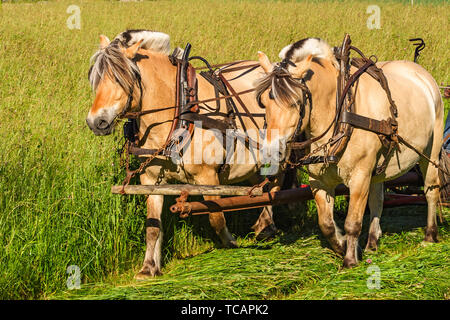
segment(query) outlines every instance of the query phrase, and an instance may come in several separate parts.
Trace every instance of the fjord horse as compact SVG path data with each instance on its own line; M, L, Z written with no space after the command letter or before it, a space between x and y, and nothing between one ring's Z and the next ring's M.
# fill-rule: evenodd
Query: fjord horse
M96 135L106 135L111 134L118 118L126 106L130 92L133 98L130 111L141 111L164 108L175 104L177 68L170 61L168 56L171 52L169 36L163 33L141 30L130 30L119 34L111 43L106 36L100 36L100 49L91 59L93 63L89 75L89 80L96 94L95 99L86 120L89 127ZM213 132L200 128L195 128L193 139L178 162L174 162L170 157L158 156L147 166L140 176L141 185L167 184L174 181L183 183L208 185L229 184L247 180L254 184L258 182L258 160L247 163L231 163L226 171L219 171L226 157L223 143ZM164 195L149 195L147 201L146 243L147 247L143 267L135 278L142 279L160 274L160 261L162 237L161 226L161 217ZM170 131L174 116L174 109L168 109L141 116L139 120L139 140L144 142L141 147L148 149L157 149L163 146ZM228 230L224 216L222 212L209 213L209 221L225 247L237 247L235 240ZM258 66L259 72L249 72L234 80L230 80L240 74L239 71L227 73L226 76L237 92L253 88L253 84L257 77L263 75L262 69ZM271 207L265 207L253 228L256 234L264 230L270 233L276 231L273 221ZM215 97L214 87L202 77L198 77L198 100ZM217 119L224 119L227 114L224 103L211 102L207 105L200 104L201 113L216 109L213 116ZM255 100L253 92L240 96L250 112L262 113ZM247 130L256 128L253 122L248 118L242 117ZM259 127L263 128L263 117L255 118ZM143 89L141 95L136 76L140 77ZM199 152L195 148L200 148L201 161L192 158ZM215 196L204 196L205 200L213 200L221 197ZM235 143L242 148L248 147L240 140ZM243 62L232 66L237 66L256 62ZM141 110L138 104L141 100Z
M310 182L318 212L318 221L321 230L337 254L344 255L344 267L352 267L358 264L357 242L361 231L364 212L368 201L370 212L370 223L369 234L366 250L376 250L381 231L379 222L383 207L383 181L393 179L407 172L418 162L424 178L424 190L428 205L428 215L424 241L437 242L436 208L439 197L440 180L438 176L438 169L402 143L389 160L387 167L382 174L371 176L375 168L383 163L382 144L375 133L361 129L355 128L337 164L313 164L308 166ZM267 75L259 80L257 92L261 105L265 106L268 133L273 129L278 130L283 143L290 140L297 129L297 124L302 121L300 131L305 133L307 138L319 137L331 124L336 114L336 93L338 72L338 63L329 45L320 38L307 38L285 47L278 56L285 61L291 61L293 65L285 64L280 74L280 64L276 65L272 64L264 53L258 52L260 63ZM419 65L408 61L377 62L377 67L381 68L387 80L394 101L398 108L398 134L437 164L440 159L443 131L444 108L438 85L431 75ZM389 104L386 93L375 79L365 73L360 78L356 92L355 113L373 119L382 120L390 117ZM345 223L345 236L337 228L333 216L334 192L336 186L342 182L351 190L348 211ZM313 150L329 142L334 130L330 131L309 147ZM271 145L279 143L268 134L264 145L270 149ZM303 99L304 84L310 92L310 99ZM316 155L324 155L322 150ZM352 66L351 73L356 70Z

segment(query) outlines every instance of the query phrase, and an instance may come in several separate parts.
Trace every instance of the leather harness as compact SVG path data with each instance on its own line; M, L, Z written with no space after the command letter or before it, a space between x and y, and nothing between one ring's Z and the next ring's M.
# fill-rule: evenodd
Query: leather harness
M188 42L181 59L177 58L178 54L177 49L168 58L177 68L176 102L174 106L143 111L129 112L133 97L133 92L130 93L125 109L119 117L129 119L124 125L125 147L127 155L126 168L128 174L122 186L127 186L132 176L138 173L158 155L168 156L181 155L183 149L191 139L194 133L194 121L202 121L202 126L207 129L219 129L225 136L227 128L237 130L236 115L243 130L247 131L242 117L247 115L254 124L259 129L254 117L265 114L251 114L239 95L255 91L255 88L237 92L230 84L223 74L240 70L247 70L229 81L239 78L259 67L259 63L241 66L232 67L245 60L211 66L206 59L197 56L189 58L191 46ZM367 58L358 48L351 46L350 36L346 34L341 47L333 52L339 63L339 72L337 80L336 107L336 116L324 132L318 136L307 140L300 140L301 115L292 139L287 144L288 153L285 162L292 167L319 163L336 164L347 145L354 128L358 128L376 133L382 144L383 163L374 171L374 175L382 174L386 168L390 158L400 142L407 146L439 168L440 167L398 135L397 108L389 90L387 79L372 57ZM386 93L389 103L390 117L384 120L377 120L354 113L354 104L359 78L365 72L379 82ZM169 134L163 146L158 149L146 149L139 147L137 119L143 115L162 111L174 108L174 117ZM196 70L208 69L199 73L214 87L216 97L198 101ZM217 106L213 113L217 114L220 109L220 100L225 100L227 112L224 116L225 120L218 120L199 113L199 103L216 102ZM323 138L334 125L333 136L328 142L305 155L301 153L313 143ZM129 169L129 154L140 156L149 156L146 161L142 162L139 168L133 171ZM304 79L296 79L302 82L303 100L302 112L306 103L311 103L311 95ZM194 59L202 61L206 67L195 68L188 62ZM285 59L276 68L286 68L294 63ZM189 136L175 135L176 129L185 129ZM357 52L362 57L350 59L350 50ZM135 78L141 91L140 99L142 99L142 87L140 75ZM245 136L246 141L259 149L258 143ZM245 113L240 113L232 98L236 99ZM350 76L350 66L358 69ZM315 154L324 149L323 157ZM260 101L257 96L259 105L263 107ZM142 105L139 100L139 110Z
M201 121L204 129L218 129L225 135L228 129L237 130L236 119L237 115L242 128L247 131L242 117L247 115L259 130L259 128L254 118L265 114L251 114L240 97L240 95L255 91L254 87L237 93L223 74L240 70L247 70L231 80L236 79L259 67L259 63L241 66L231 67L246 60L211 66L206 59L197 56L189 57L191 46L188 42L181 59L177 58L179 52L177 48L169 57L170 62L177 67L176 86L176 100L174 106L134 112L130 112L133 99L133 90L129 95L126 106L123 111L118 117L128 119L123 128L124 130L125 144L121 151L126 151L126 166L127 176L123 184L123 188L127 185L133 176L138 173L157 156L181 156L183 149L192 139L194 132L194 121ZM174 116L170 130L165 142L160 149L149 149L141 148L138 136L138 118L146 114L164 111L174 109ZM216 97L199 101L197 93L198 87L195 68L188 62L194 59L200 60L207 66L196 69L209 69L205 71L201 71L200 75L213 85ZM220 108L220 100L225 100L227 108L227 113L224 120L218 120L199 113L200 109L199 105L209 102L217 102L216 113ZM129 154L140 156L149 156L135 171L129 169ZM140 91L140 99L137 109L141 110L142 98L142 85L140 75L136 73L136 81ZM245 136L245 141L258 148L258 143ZM232 98L236 99L244 111L244 115L239 111ZM182 132L188 135L178 134L182 128Z
M346 35L343 42L342 46L335 51L335 56L339 63L339 72L337 80L336 101L336 115L333 121L322 134L317 137L301 142L292 142L291 149L304 149L309 146L314 142L319 140L334 126L332 138L328 142L300 159L286 160L288 164L295 167L300 166L319 163L332 164L336 164L339 160L352 134L354 128L358 128L376 133L381 141L383 146L383 153L385 157L383 164L375 169L375 175L381 174L385 170L391 155L398 144L397 131L398 126L395 118L397 117L397 108L391 96L387 81L381 69L375 66L376 61L374 61L370 58L366 58L362 52L351 45L350 35ZM363 73L367 73L380 83L387 95L390 105L391 117L385 120L376 120L354 113L354 104L359 78ZM362 57L350 59L350 50L357 52ZM355 66L357 70L350 76L350 65ZM319 150L324 150L325 155L321 156L315 155Z
M450 175L449 171L420 151L398 134L398 123L396 119L398 115L398 109L392 98L387 79L382 70L376 66L376 57L372 56L368 58L357 48L351 45L350 36L346 33L342 46L335 51L335 56L339 62L340 68L337 83L336 106L336 115L334 120L326 130L320 136L301 142L292 142L290 150L303 149L323 137L334 125L333 137L327 142L299 159L295 156L294 161L286 160L286 163L294 167L318 163L336 164L347 145L354 128L362 129L377 134L382 144L383 163L374 170L373 175L381 175L385 170L389 161L395 150L400 151L398 147L399 142L411 149L424 159L433 165L444 175ZM367 73L374 79L379 82L388 99L391 116L383 120L378 120L356 114L354 110L355 99L359 78L363 73ZM349 59L350 50L357 52L361 57ZM350 75L350 65L356 67L357 71ZM314 155L323 149L325 155L321 156ZM352 93L352 88L356 83L356 87Z

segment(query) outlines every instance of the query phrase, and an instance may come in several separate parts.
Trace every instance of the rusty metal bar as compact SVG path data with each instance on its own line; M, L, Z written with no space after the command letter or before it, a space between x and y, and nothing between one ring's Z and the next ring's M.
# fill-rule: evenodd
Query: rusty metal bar
M313 199L311 188L307 184L297 188L274 192L264 193L260 196L243 196L224 198L213 200L193 202L178 202L170 207L171 212L184 215L188 214L193 215L207 214L211 212L217 212L219 211L226 212L263 207L269 205L279 205L294 202L304 201ZM410 172L394 180L385 182L385 187L395 187L419 185L420 181L418 174ZM343 185L339 185L335 190L335 195L345 195L349 194L348 188Z

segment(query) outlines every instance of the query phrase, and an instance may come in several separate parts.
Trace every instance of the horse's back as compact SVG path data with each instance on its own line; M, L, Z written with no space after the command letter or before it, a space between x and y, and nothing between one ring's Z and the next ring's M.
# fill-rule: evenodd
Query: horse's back
M420 113L430 111L431 115L434 115L434 120L443 120L443 104L438 85L430 73L420 65L410 61L404 60L395 61L381 62L380 65L388 80L390 89L393 95L397 95L401 97L406 95L402 93L407 93L412 94L414 98L419 98L419 101L414 100L410 107L420 107L419 102L424 102L430 108L426 110L421 109L417 110ZM399 87L397 91L395 87Z
M398 109L398 134L422 152L431 156L438 143L435 137L442 137L443 125L443 105L438 85L431 75L421 66L409 61L388 61L376 63L381 68L386 77L392 97ZM363 110L364 115L380 120L390 117L389 104L386 94L378 82L365 75L365 86L360 87L365 89ZM386 169L384 179L392 179L402 174L411 168L419 159L417 153L403 145L399 145L401 152L392 157ZM378 163L382 163L382 158Z

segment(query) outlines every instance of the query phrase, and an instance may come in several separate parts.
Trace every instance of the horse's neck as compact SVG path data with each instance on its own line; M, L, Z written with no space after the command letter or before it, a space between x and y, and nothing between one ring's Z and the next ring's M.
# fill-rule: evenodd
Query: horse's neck
M174 106L176 93L176 68L170 62L167 55L145 51L145 56L138 64L141 71L142 82L144 89L142 100L142 111L146 111L151 110ZM144 146L150 148L159 148L165 141L169 134L172 122L174 118L174 108L145 115L140 118L139 135L140 139L145 138Z
M330 63L329 67L326 63L323 63L323 67L316 64L312 66L313 74L307 84L312 96L312 106L310 112L310 117L307 132L310 137L316 137L322 134L330 125L335 117L336 113L335 107L336 103L336 89L337 73ZM322 139L328 139L333 130L331 128L326 136Z

